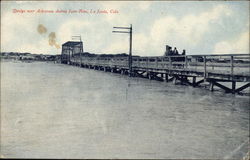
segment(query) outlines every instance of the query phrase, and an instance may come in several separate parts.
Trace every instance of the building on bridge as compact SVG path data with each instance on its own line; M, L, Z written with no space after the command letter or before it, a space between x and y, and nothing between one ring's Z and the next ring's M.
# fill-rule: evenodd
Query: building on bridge
M79 56L80 58L80 54L83 53L83 45L82 41L69 41L65 43L62 46L61 59L61 63L66 63L66 64L71 61L69 60L73 57Z

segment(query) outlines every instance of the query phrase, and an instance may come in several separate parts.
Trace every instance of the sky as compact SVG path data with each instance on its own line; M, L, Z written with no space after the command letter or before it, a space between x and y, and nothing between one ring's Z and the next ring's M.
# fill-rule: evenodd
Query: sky
M72 36L76 35L80 35L83 42L85 52L100 54L105 54L128 53L129 49L129 34L122 34L112 33L113 27L129 27L132 23L133 31L133 41L132 46L133 55L148 56L162 56L165 51L165 45L169 45L177 48L180 53L184 48L187 55L210 54L249 53L249 1L243 1L177 1L94 1L52 1L48 2L44 1L1 1L1 52L26 52L38 54L61 54L61 45L66 42L72 40ZM37 11L44 10L54 13L43 13ZM63 12L55 13L58 10ZM85 11L87 12L79 12L79 10Z

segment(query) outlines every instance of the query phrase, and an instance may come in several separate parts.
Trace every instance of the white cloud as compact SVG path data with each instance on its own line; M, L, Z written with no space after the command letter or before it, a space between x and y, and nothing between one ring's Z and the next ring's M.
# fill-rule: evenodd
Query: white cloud
M51 3L43 2L18 3L9 4L1 7L6 11L1 12L1 46L2 51L12 51L26 49L21 52L34 52L55 53L60 54L60 50L48 45L48 34L51 32L56 32L56 41L60 45L67 41L71 40L71 36L81 34L84 42L84 50L95 53L121 53L128 52L128 35L117 35L111 33L113 26L127 26L132 23L134 28L133 41L133 53L139 55L162 55L165 49L165 45L168 44L179 49L180 53L182 48L189 50L195 48L199 49L200 44L205 43L206 39L205 35L209 34L214 26L222 25L223 18L232 16L232 10L226 5L217 5L212 8L207 8L208 4L203 6L205 10L199 14L195 14L191 11L187 14L179 17L184 11L179 14L171 11L166 11L167 15L157 17L158 13L165 12L163 7L158 8L157 4L152 6L153 1L128 2L130 1L117 2L107 1L109 2L93 2L85 9L111 9L118 10L119 14L81 15L72 16L68 15L54 15L36 14L32 15L24 14L11 14L11 7L17 7L27 9L34 6L34 9L62 9L83 7L87 4L77 3L67 3L55 2ZM230 49L222 50L222 48L230 48L232 52L239 51L244 51L249 50L247 37L247 33L233 40L227 40L217 43L214 50L217 52L228 52ZM41 23L47 28L47 33L42 35L38 34L36 28ZM232 17L238 17L242 14L235 12ZM153 15L149 17L144 17L149 13ZM178 9L179 4L172 6ZM213 44L219 39L215 37ZM232 19L227 19L230 24ZM220 34L225 36L225 33ZM241 22L240 26L243 27ZM85 2L89 4L91 2ZM10 13L5 13L7 11ZM235 33L240 31L235 31ZM232 42L237 41L237 43Z
M128 37L126 35L125 37L118 39L117 40L112 42L112 43L102 50L103 53L113 54L118 53L128 53L129 45Z
M139 33L133 35L133 53L141 55L163 55L165 49L165 45L167 44L178 48L181 53L181 49L188 48L186 47L192 48L199 44L204 37L205 33L210 32L211 24L219 23L221 19L225 16L230 16L232 13L232 11L224 5L218 5L209 10L201 13L197 15L189 14L180 18L173 16L167 16L157 19L152 25L151 29L149 33ZM112 44L108 47L107 47L105 51L121 52L122 49L126 51L124 47L124 43L117 42ZM125 19L121 18L117 20L110 19L110 22L113 23L124 20L123 22L129 21L128 16ZM142 2L138 5L144 6L144 10L150 7L150 3Z
M19 15L21 14L4 13L1 17L1 50L6 51L20 47L17 45L21 45L25 43L30 43L30 44L34 42L34 39L29 38L31 37L35 37L32 35L36 32L37 22L37 17L33 15L25 14Z
M193 47L200 42L206 32L209 32L211 27L210 22L214 21L216 22L217 21L224 16L228 16L231 14L231 10L227 8L227 7L223 5L219 5L206 12L204 12L198 15L187 15L179 19L173 16L167 16L159 19L155 21L152 28L150 37L151 36L153 39L154 45L157 46L165 44L175 45L180 44L184 44L187 46L193 46Z
M152 3L152 1L142 1L138 2L138 7L143 10L146 10L151 7L150 6Z
M144 34L141 33L133 35L133 52L137 55L147 55L147 52L145 52L145 49L149 48L148 47L148 45L150 42L149 38Z
M129 5L131 2L126 1L121 2L117 1L116 2L110 1L106 1L108 2L102 2L103 9L108 10L108 11L112 9L112 10L116 10L119 12L116 14L107 14L104 16L104 20L109 23L113 25L126 25L130 23L130 18L132 17L127 16L126 12L125 14L123 8Z
M59 29L57 33L56 31L57 37L57 39L59 42L61 44L72 39L70 38L75 35L78 35L84 32L84 30L90 26L90 22L85 21L78 19L72 19L70 20L69 20L63 23ZM83 38L83 35L82 36Z
M103 7L105 8L103 9L115 9L120 10L124 8L127 9L132 7L136 7L140 9L145 10L149 8L152 3L152 1L136 1L136 5L135 2L125 1L107 1L105 2L101 2Z
M45 3L43 2L39 5L35 5L36 2L11 2L5 3L1 7L7 7L3 13L1 10L1 51L17 51L21 52L42 53L50 53L55 50L48 45L48 34L40 35L37 31L37 27L40 23L40 19L47 16L47 15L38 14L34 13L12 13L13 9L21 9L25 10L28 9L32 9L36 10L40 8L45 9L52 9L56 7L56 3Z
M233 53L249 53L249 32L243 32L242 34L230 40L222 41L217 43L214 48L214 53L226 54Z
M132 22L135 17L136 16L132 13L139 11L140 10L145 11L149 8L152 3L153 2L147 1L142 1L134 3L129 1L121 1L123 2L117 1L112 1L108 2L102 3L103 9L109 10L114 9L112 10L116 10L120 13L116 14L109 14L105 15L105 21L114 25L121 25L125 26L132 23Z
M25 43L19 46L16 50L18 52L22 52L24 51L32 53L41 54L47 53L48 50L46 49L50 47L48 43L48 39L42 38L40 38L35 44Z

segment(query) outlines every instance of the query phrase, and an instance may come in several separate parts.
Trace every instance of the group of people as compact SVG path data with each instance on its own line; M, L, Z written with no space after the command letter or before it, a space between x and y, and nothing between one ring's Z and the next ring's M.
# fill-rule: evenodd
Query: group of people
M169 53L169 55L185 55L186 55L186 51L184 49L181 54L179 54L178 50L177 50L175 46L173 51L171 47Z

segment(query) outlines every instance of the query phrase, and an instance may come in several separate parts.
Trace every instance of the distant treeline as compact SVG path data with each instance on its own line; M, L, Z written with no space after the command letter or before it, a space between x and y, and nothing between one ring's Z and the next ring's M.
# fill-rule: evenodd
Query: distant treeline
M0 55L1 59L6 59L23 60L27 60L44 61L60 61L61 59L61 54L59 55L52 55L38 54L34 54L26 52L25 53L15 52L0 52ZM124 53L114 54L97 54L86 52L85 52L81 54L82 57L107 57L111 58L116 57L128 57L128 54ZM78 53L76 54L72 55L74 56L79 56L81 55Z
M56 61L60 60L60 55L49 55L39 54L35 54L24 52L26 53L12 52L0 52L0 55L1 59L5 59L22 60L26 60L43 61Z

